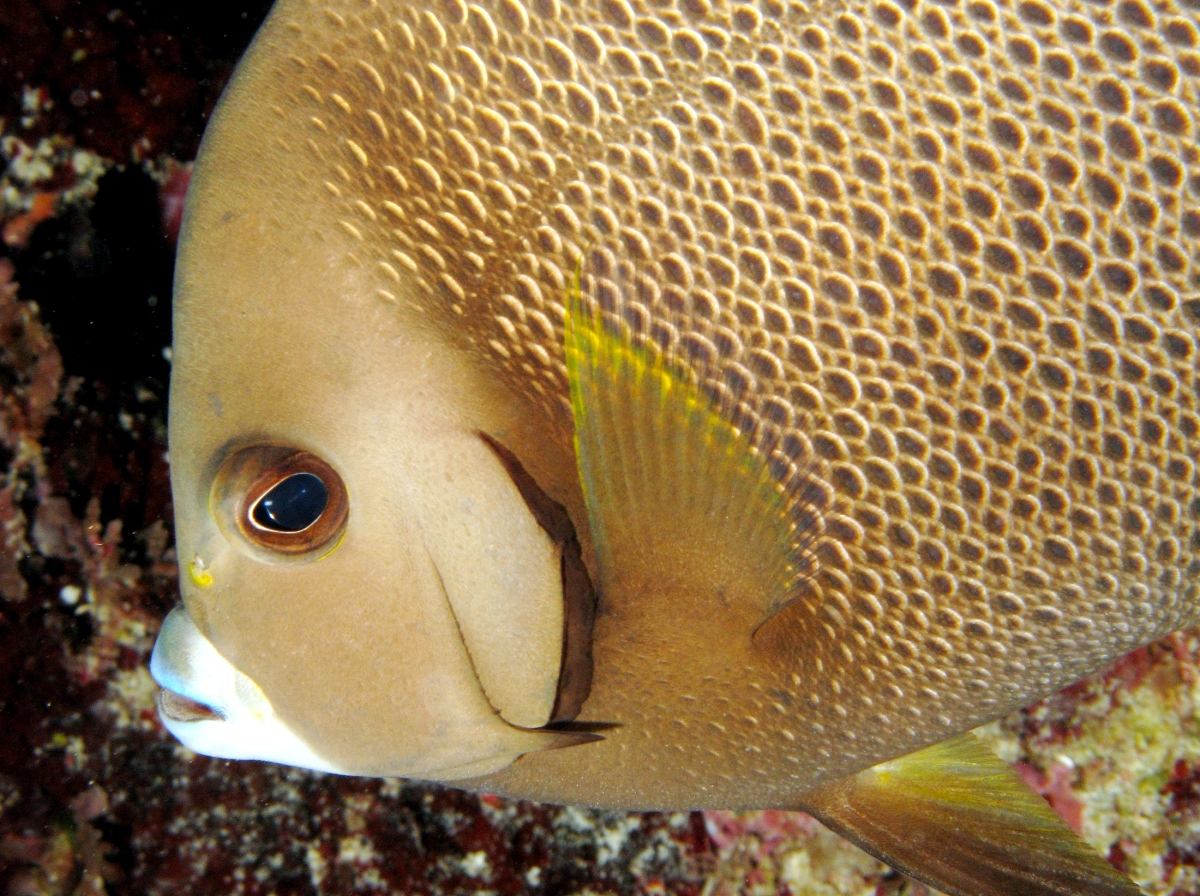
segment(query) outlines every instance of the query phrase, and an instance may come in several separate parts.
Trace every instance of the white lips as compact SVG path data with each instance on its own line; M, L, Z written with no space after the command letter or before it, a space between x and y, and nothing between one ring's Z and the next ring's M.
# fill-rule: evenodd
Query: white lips
M255 682L228 662L203 635L182 608L175 608L165 619L154 647L150 662L150 674L161 687L210 708L219 718L178 719L165 714L160 703L160 716L166 728L187 747L197 753L220 758L261 760L332 773L345 773L316 754L278 719L268 699Z

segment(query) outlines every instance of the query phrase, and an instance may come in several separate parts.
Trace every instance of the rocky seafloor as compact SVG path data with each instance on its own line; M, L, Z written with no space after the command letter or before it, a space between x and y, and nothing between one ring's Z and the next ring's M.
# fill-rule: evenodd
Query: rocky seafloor
M268 3L76 3L69 0L6 0L0 7L0 522L0 894L163 894L460 893L893 894L924 891L796 812L625 815L513 802L394 780L359 780L197 757L173 741L158 722L146 663L159 622L177 599L164 435L171 263L188 170L204 120ZM983 735L1065 819L1151 894L1200 894L1200 675L1200 635L1187 631L1138 651L1091 678L983 730Z

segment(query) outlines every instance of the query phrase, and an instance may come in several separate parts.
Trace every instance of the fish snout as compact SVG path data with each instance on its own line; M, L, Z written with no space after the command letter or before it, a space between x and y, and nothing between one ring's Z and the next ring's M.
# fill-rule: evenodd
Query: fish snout
M200 631L184 608L176 608L168 614L157 637L150 661L150 674L162 689L158 701L159 716L169 732L194 752L219 758L261 760L337 773L342 771L317 754L279 719L264 692L253 680L231 664Z

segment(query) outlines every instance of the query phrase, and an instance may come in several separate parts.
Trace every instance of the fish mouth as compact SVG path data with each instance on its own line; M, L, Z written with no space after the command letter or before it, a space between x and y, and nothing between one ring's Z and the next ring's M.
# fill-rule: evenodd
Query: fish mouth
M225 721L229 711L223 707L221 698L230 688L221 686L219 678L228 678L229 674L213 676L213 672L226 671L219 668L223 659L207 639L201 633L185 610L176 607L164 620L150 658L149 670L152 677L161 688L157 703L165 724L171 729L171 723L190 725L202 722Z
M168 731L193 752L218 758L263 760L326 772L345 773L316 753L278 717L265 694L254 681L231 664L200 631L184 608L176 608L165 618L151 656L150 673L160 687L157 703L161 720Z
M223 721L225 717L220 712L204 703L163 687L159 692L157 703L159 711L165 718L178 722L191 722L215 720Z

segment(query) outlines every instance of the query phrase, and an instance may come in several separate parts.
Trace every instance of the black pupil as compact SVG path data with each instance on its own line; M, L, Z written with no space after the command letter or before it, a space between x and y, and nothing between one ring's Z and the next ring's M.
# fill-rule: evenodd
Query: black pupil
M319 477L310 473L296 473L286 478L271 488L253 508L252 515L254 522L266 529L283 532L298 532L307 528L317 521L327 505L328 499L327 488Z

